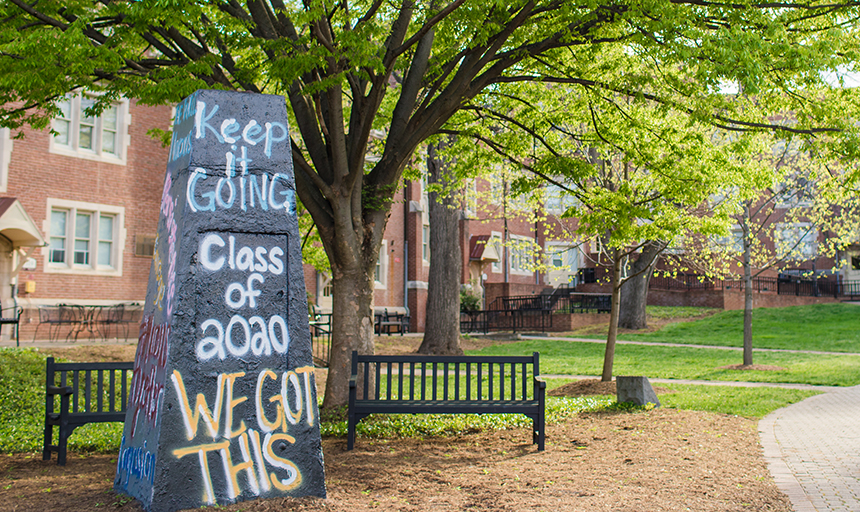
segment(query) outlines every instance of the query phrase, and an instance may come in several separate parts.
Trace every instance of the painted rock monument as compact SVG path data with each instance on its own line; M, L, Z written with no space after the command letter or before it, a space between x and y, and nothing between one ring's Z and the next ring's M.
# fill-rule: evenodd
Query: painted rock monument
M184 100L176 109L173 136L163 191L156 249L150 275L114 488L139 500L147 511L159 512L278 496L326 496L305 288L295 207L295 187L284 98L277 96L200 90Z

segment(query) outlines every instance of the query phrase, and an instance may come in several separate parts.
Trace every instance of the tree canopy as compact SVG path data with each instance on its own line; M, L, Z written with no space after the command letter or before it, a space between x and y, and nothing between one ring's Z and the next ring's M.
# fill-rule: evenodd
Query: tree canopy
M55 101L71 90L82 89L101 94L96 111L122 95L150 104L175 102L202 86L286 95L290 110L297 193L317 225L332 271L334 315L332 358L324 406L344 404L350 351L373 352L370 272L376 260L394 193L414 150L433 134L457 131L455 114L506 116L503 89L536 82L567 87L571 110L582 115L599 103L606 112L625 102L648 102L665 112L728 130L761 130L775 127L788 135L819 138L834 158L851 158L860 146L853 131L858 107L853 90L828 88L823 77L854 71L857 51L858 2L790 1L610 0L456 0L437 2L363 0L286 2L282 0L137 1L9 0L0 7L0 121L9 128L27 123L44 128L56 112ZM739 101L720 92L730 83L755 100ZM793 113L794 124L779 124L769 117L785 110ZM630 137L646 132L634 123ZM490 144L492 128L482 136Z

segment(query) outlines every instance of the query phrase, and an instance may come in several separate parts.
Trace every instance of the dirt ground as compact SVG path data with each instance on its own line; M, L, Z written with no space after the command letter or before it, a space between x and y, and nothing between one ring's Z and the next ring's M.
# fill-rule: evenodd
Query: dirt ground
M764 463L755 421L719 414L661 409L649 411L582 414L563 423L547 426L547 450L538 453L526 429L438 438L373 440L358 438L355 451L345 451L346 439L323 438L328 498L255 500L217 508L224 511L262 512L288 510L362 511L367 510L508 510L607 511L620 512L690 510L702 512L725 511L791 511L790 502L776 487ZM0 511L39 511L142 510L137 503L110 491L116 464L115 456L70 453L65 468L41 460L40 454L0 455ZM132 360L134 347L115 346L94 348L52 349L49 353L75 360ZM414 351L421 339L397 336L378 340L377 353L400 353ZM615 393L611 386L585 382L567 386L566 393ZM500 341L463 339L464 349Z

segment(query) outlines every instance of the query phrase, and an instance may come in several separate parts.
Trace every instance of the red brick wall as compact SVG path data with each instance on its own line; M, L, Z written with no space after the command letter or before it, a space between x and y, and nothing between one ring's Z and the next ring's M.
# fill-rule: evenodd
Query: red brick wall
M128 127L128 141L126 166L49 153L50 136L48 131L23 130L25 138L14 141L9 170L9 183L5 196L18 198L44 236L48 236L46 223L48 198L125 207L124 227L126 231L121 276L104 276L81 274L44 273L44 256L48 248L37 249L33 256L37 261L36 270L21 272L19 282L36 281L36 291L32 294L20 294L22 304L32 299L38 302L89 301L143 301L145 296L152 258L134 257L135 235L155 236L168 150L145 132L154 127L168 128L171 111L170 107L144 107L130 102L131 123Z
M505 296L519 296L536 295L541 293L545 286L525 283L485 283L486 291L487 307L498 297Z
M840 302L832 297L808 297L789 295L778 295L773 292L764 292L760 293L753 293L753 308L766 308L781 307ZM739 310L744 308L744 293L740 290L726 290L724 293L724 309L729 310Z
M608 323L610 319L609 313L575 313L573 314L554 314L552 320L552 326L549 330L555 332L562 332L574 330L591 325L604 323Z
M649 289L648 294L648 305L671 306L682 306L699 307L724 308L724 295L722 290L688 290L690 291Z
M710 307L728 310L738 310L744 308L744 298L743 291L734 289L722 290L694 290L684 291L651 289L648 293L648 305L673 306ZM808 297L789 295L778 295L774 292L753 292L753 308L770 307L786 307L791 306L839 302L834 297Z

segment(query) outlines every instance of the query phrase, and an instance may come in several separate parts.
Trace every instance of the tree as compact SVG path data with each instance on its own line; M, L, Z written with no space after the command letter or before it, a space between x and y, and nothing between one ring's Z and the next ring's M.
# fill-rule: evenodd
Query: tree
M123 95L149 103L175 102L202 86L286 95L290 107L297 194L314 219L331 266L334 310L331 362L323 407L346 404L350 351L373 352L372 275L396 187L414 150L479 95L503 85L541 81L650 101L722 125L753 129L762 124L761 111L789 104L799 117L797 126L784 129L806 131L821 123L834 130L854 128L839 116L857 113L847 94L841 109L818 110L820 70L851 69L856 58L856 3L790 3L779 9L745 0L729 5L697 1L575 4L553 0L457 0L434 2L360 0L329 3L317 0L289 4L280 0L166 2L162 0L120 1L42 1L35 4L11 0L0 6L0 115L3 125L45 127L58 111L53 101L80 87L101 94L94 112ZM712 94L724 80L739 83L759 101L746 112ZM831 148L848 154L854 146L839 139ZM384 130L384 140L371 140L372 130ZM366 160L368 152L379 156L372 164Z
M518 91L504 89L504 94L520 103L519 111L508 107L496 115L497 133L492 139L485 137L487 150L532 171L533 175L521 177L512 187L515 193L532 193L548 180L577 198L564 215L577 220L576 234L598 245L602 264L609 266L612 301L602 380L611 380L621 303L621 290L625 283L637 280L652 268L655 259L670 242L691 233L718 233L729 220L723 208L709 208L708 198L728 183L742 183L742 174L755 172L756 168L734 164L723 148L713 144L708 134L713 128L710 124L691 122L686 115L665 112L658 105L610 94L595 93L576 98L561 88L547 90L538 84ZM526 135L539 140L544 151L530 150L525 158L517 145ZM749 151L742 143L735 143L732 153ZM625 273L626 262L635 255L640 256ZM569 114L570 110L586 113L578 119ZM527 126L519 119L530 119Z
M815 157L815 152L803 151L802 146L789 140L775 143L773 160L766 156L761 159L771 165L772 178L770 185L751 196L739 197L736 190L729 190L718 199L722 202L734 203L734 212L731 216L734 226L729 235L716 240L716 252L712 243L701 251L699 261L707 259L706 266L724 275L733 275L740 266L744 294L743 337L743 366L753 366L753 280L768 270L784 270L787 266L810 260L813 264L807 276L816 284L818 277L814 262L820 257L836 258L841 250L860 239L860 205L854 192L843 188L847 174L845 169L826 165Z
M501 159L530 171L534 177L522 179L515 189L524 194L547 182L564 189L578 200L576 205L569 208L566 215L578 220L577 234L598 243L603 263L609 267L613 306L601 379L610 381L622 299L620 292L625 285L636 284L641 298L647 289L647 279L657 256L673 241L722 232L727 228L732 210L725 204L710 206L710 198L728 186L748 197L772 183L773 177L759 157L766 147L755 137L732 138L724 142L714 138L720 123L692 118L681 112L667 112L659 102L638 101L618 93L594 92L577 96L567 88L539 85L500 88L494 101L471 107L477 114L460 129L449 133L469 134L485 142L488 149ZM769 132L782 130L780 123L763 118L755 130L733 125L736 132ZM524 147L522 140L536 141L542 151ZM482 121L493 128L493 135L474 126ZM745 98L732 95L731 100L747 105ZM814 135L814 129L799 133ZM825 147L834 141L815 145Z
M430 247L431 253L426 312L426 324L424 336L418 352L424 354L447 355L459 355L463 353L459 343L460 289L460 279L462 271L462 260L459 241L460 210L456 190L449 190L452 181L456 184L452 170L445 160L437 151L437 145L431 144L428 148L427 159L430 189L429 198L430 230Z
M636 260L629 264L630 268L629 274L636 277L627 280L622 286L620 299L619 327L638 330L647 327L646 305L648 288L657 258L666 246L658 241L648 241L643 247L642 251L638 254Z

